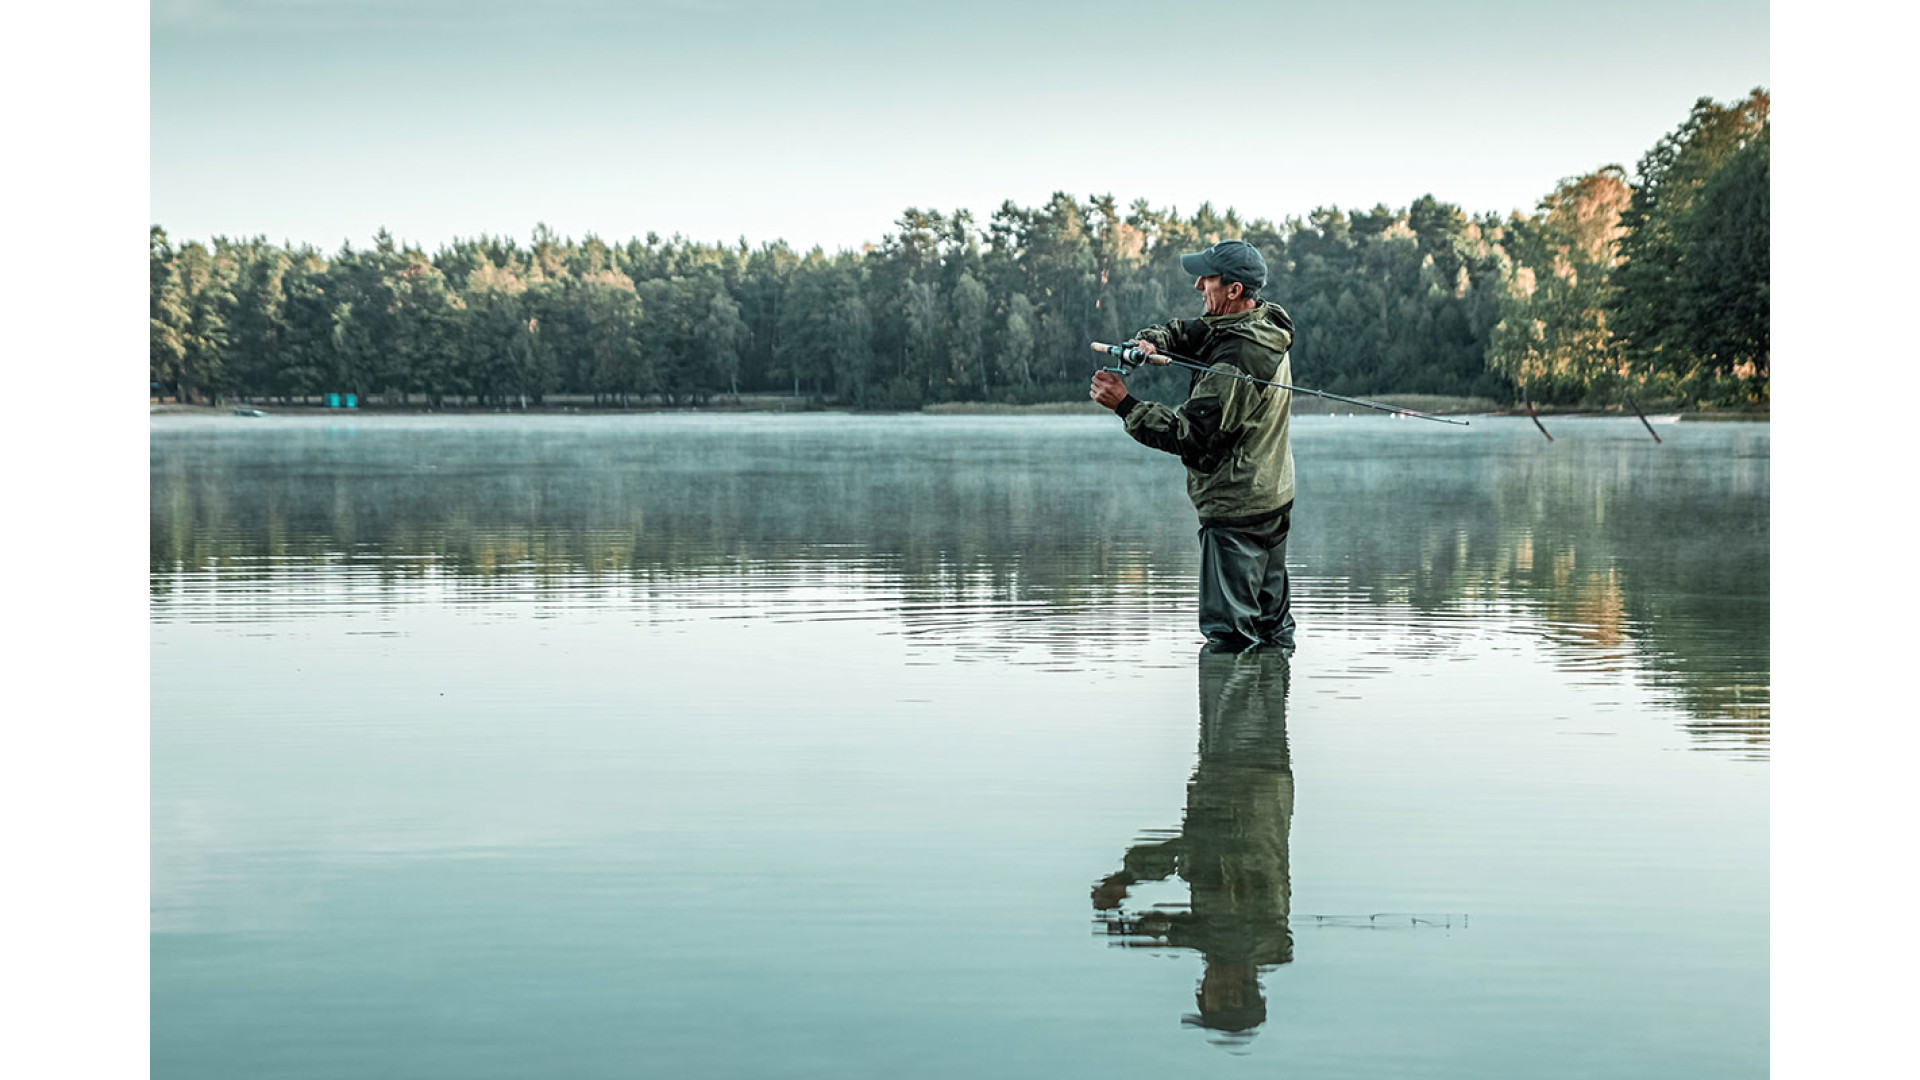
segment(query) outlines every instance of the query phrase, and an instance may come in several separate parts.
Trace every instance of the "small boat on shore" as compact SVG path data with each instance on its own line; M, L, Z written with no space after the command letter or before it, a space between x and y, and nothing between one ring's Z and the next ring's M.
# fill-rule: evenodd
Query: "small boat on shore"
M244 407L237 407L233 410L235 415L247 417L266 417L268 414L264 411L254 408Z

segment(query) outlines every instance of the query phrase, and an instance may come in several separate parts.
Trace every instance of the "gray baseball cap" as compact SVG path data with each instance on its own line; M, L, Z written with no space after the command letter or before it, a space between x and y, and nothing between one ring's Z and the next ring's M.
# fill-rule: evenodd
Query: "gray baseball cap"
M1219 275L1224 283L1238 282L1246 286L1249 292L1256 291L1266 284L1268 269L1265 260L1251 244L1241 240L1223 240L1201 252L1182 255L1180 260L1183 271L1195 277Z

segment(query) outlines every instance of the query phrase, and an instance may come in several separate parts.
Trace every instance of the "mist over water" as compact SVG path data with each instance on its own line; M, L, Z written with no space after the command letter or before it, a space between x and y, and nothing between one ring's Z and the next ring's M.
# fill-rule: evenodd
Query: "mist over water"
M1766 1066L1769 427L1676 424L1657 445L1631 419L1558 420L1550 445L1526 421L1476 420L1469 430L1381 418L1297 417L1299 491L1290 550L1301 642L1295 657L1201 658L1194 620L1195 525L1176 461L1132 444L1109 418L711 416L155 419L152 437L153 1050L155 1075L1001 1075L1220 1071L1245 1054L1306 1075L1747 1075Z

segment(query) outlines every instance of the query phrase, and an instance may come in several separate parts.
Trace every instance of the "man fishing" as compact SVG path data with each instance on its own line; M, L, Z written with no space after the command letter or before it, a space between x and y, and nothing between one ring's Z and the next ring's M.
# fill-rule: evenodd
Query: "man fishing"
M1288 351L1293 338L1293 321L1279 305L1256 298L1267 279L1266 261L1250 243L1229 239L1181 259L1182 270L1195 276L1206 313L1198 320L1177 319L1139 331L1131 341L1150 363L1167 364L1165 352L1196 359L1187 399L1178 409L1133 398L1121 377L1108 369L1094 374L1089 397L1122 417L1128 435L1146 446L1177 455L1187 467L1187 491L1200 519L1199 625L1213 651L1241 651L1264 645L1293 650L1295 633L1285 555L1294 491L1294 469L1289 440L1291 389L1267 384L1291 382Z

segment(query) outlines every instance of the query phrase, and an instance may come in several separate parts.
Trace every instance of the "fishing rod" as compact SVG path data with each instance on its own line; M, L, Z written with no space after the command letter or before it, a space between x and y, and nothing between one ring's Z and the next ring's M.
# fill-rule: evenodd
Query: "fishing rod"
M1168 363L1201 372L1214 372L1260 385L1270 386L1395 414L1461 426L1470 426L1467 421L1437 416L1405 408L1257 378L1247 373L1218 370L1161 350L1151 354L1136 346L1116 345L1094 342L1091 346L1094 351L1117 357L1121 363L1099 369L1122 376L1132 373L1152 355L1164 357Z

